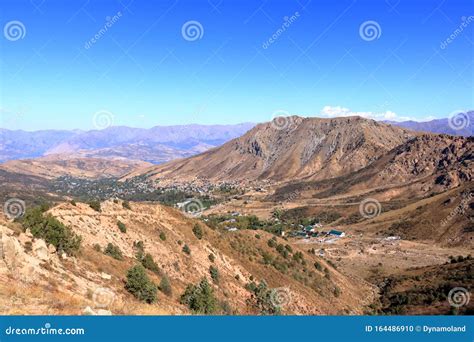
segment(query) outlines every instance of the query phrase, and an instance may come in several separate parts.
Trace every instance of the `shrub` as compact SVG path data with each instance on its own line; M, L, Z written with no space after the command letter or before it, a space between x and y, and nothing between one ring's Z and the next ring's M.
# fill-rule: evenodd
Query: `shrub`
M194 234L199 240L202 239L203 235L203 231L200 225L199 224L195 224L192 230Z
M122 202L122 207L126 209L131 210L131 207L129 201L125 200Z
M207 279L202 279L200 283L196 285L190 284L187 286L185 291L182 295L180 301L181 304L187 305L189 309L195 313L202 314L212 314L216 312L217 308L217 301L214 295L213 290Z
M144 245L143 241L137 241L133 243L133 246L136 251L136 256L137 260L141 262L144 257Z
M71 200L70 203L71 205L76 206L76 204L75 200Z
M273 295L271 289L269 289L265 281L263 281L258 285L253 282L246 285L246 289L250 291L252 294L251 298L247 300L247 304L252 307L259 311L260 314L267 315L277 315L281 313L280 307L275 305L272 299Z
M127 275L127 280L125 286L126 290L135 296L138 300L143 301L147 303L152 303L156 301L157 293L157 288L155 284L151 281L146 273L145 268L141 265L136 265L128 270Z
M165 241L166 239L166 234L164 232L160 232L159 237L162 241Z
M211 278L215 284L217 284L219 283L219 279L220 277L219 272L217 268L217 267L211 265L209 269L210 274Z
M159 290L169 297L172 295L172 288L169 280L167 276L165 275L164 275L161 280L159 286Z
M322 271L323 269L323 267L317 260L314 264L315 268L319 271Z
M125 224L123 222L119 221L118 220L117 225L119 229L122 233L126 233L127 229Z
M159 267L154 260L151 254L147 253L141 261L142 265L147 269L158 275L160 274L160 270Z
M273 248L276 247L277 243L275 237L274 237L270 239L269 239L267 243L269 247Z
M111 243L108 243L108 244L105 250L104 249L104 254L109 256L117 260L123 260L123 255L119 247Z
M93 200L88 203L90 207L94 210L98 212L101 212L101 205L100 201L96 200Z
M69 255L75 255L79 249L82 238L74 233L71 229L63 224L50 214L45 215L43 214L47 209L46 205L41 207L36 207L26 211L25 215L21 219L22 226L25 231L29 229L34 237L44 239L48 244L52 244L59 252L64 252Z
M208 257L211 262L214 262L215 261L215 257L214 254L210 253Z
M191 251L187 244L185 244L182 249L183 252L189 255L191 254Z
M98 252L101 252L101 247L100 245L96 243L96 244L93 245L93 249Z

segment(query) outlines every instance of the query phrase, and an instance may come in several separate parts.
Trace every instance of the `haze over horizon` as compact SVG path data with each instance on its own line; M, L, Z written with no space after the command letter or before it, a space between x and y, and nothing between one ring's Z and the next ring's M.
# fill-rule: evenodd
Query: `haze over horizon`
M362 1L321 2L280 1L252 3L165 1L153 6L142 0L127 2L111 0L94 3L64 3L48 1L37 4L28 0L7 1L0 5L0 18L5 32L1 40L2 56L0 63L3 85L0 109L0 127L11 129L95 129L94 114L106 112L112 124L144 128L158 125L209 124L229 124L270 121L276 112L306 116L341 116L356 114L381 120L423 120L446 117L454 111L474 109L472 74L473 20L462 1L443 3L428 1L415 6L406 0L395 3ZM20 37L6 35L11 24L20 30Z

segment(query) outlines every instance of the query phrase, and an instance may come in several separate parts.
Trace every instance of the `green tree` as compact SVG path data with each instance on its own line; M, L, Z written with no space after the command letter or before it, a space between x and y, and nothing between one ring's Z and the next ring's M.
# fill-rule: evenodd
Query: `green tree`
M93 200L88 203L91 208L98 212L101 212L101 205L100 201L96 200Z
M211 265L209 269L210 274L211 278L215 284L217 284L219 283L220 275L217 267Z
M162 241L166 241L166 234L164 232L160 232L159 237Z
M186 244L185 244L182 249L183 252L189 255L191 254L191 251L188 245Z
M129 269L127 273L127 278L125 286L126 290L132 294L138 299L147 303L152 303L156 301L157 297L157 288L155 284L151 281L146 273L145 268L139 264Z
M180 303L188 306L191 311L198 314L211 314L215 313L218 307L218 303L214 295L212 287L207 280L208 279L203 278L200 283L196 285L190 284L187 286L185 292L181 295Z
M118 220L117 225L119 229L122 233L126 233L127 229L125 224L123 222L119 221Z
M169 297L172 295L172 288L169 279L166 275L163 275L159 285L159 290Z
M141 261L142 265L147 269L158 275L161 273L159 267L154 260L151 254L147 253L143 258Z
M125 200L122 202L122 207L126 209L131 210L131 207L129 201Z
M63 224L50 214L43 214L48 209L45 205L27 210L25 214L21 219L22 226L25 231L29 229L34 237L44 239L48 244L52 244L60 252L64 252L69 255L75 255L80 248L82 237L77 235L68 227Z
M261 281L258 285L253 282L247 285L246 287L252 294L251 298L247 299L247 304L260 312L260 314L267 315L276 315L281 314L281 309L273 303L272 296L272 290L268 288L268 287L265 281Z
M199 224L195 224L192 230L194 234L199 240L202 239L203 235L203 231L200 225Z
M119 247L111 243L108 243L108 244L105 250L104 249L104 254L105 254L117 260L123 260L123 255Z

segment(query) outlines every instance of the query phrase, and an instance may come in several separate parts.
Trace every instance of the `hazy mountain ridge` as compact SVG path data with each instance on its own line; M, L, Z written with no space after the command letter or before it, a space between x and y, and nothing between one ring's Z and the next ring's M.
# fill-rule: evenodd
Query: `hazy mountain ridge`
M459 125L459 129L455 129L449 125L449 118L436 119L429 121L421 122L409 120L409 121L395 122L397 121L384 121L387 123L397 126L417 131L421 131L434 133L455 135L464 136L474 136L474 111L469 111L465 113L467 120L461 121Z
M0 163L10 160L39 157L54 154L77 154L79 158L86 155L90 157L120 157L159 163L173 159L184 157L201 152L207 148L220 145L227 141L243 134L255 124L249 123L244 123L235 125L198 125L158 126L148 129L124 127L125 126L110 127L102 130L82 131L58 131L52 130L31 132L0 129ZM140 149L133 148L137 146L147 150L146 158L140 157Z

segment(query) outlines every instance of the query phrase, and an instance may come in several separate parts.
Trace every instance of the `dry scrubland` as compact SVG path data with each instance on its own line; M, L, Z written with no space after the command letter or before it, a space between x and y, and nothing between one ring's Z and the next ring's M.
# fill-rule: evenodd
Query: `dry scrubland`
M258 308L248 303L252 293L244 286L254 280L258 282L264 279L271 288L285 288L284 293L289 299L281 309L284 314L325 314L362 313L364 308L375 296L375 288L357 277L346 277L322 259L292 244L292 255L301 251L304 262L294 262L292 269L282 272L262 262L262 253L277 259L278 253L266 243L273 236L269 233L252 231L230 232L213 231L198 220L190 219L174 209L153 204L131 203L130 209L125 209L120 202L107 201L102 203L100 213L83 203L61 203L48 211L83 238L81 250L74 256L59 256L52 247L24 232L18 223L2 221L2 234L3 258L0 262L2 279L0 308L3 314L82 314L87 306L96 311L103 309L115 314L189 314L191 310L178 302L188 283L198 283L203 277L208 278L218 299L233 314L258 314ZM159 284L163 273L169 277L173 292L170 297L159 291L157 301L152 304L141 303L125 290L124 286L127 270L137 263L134 247L136 241L143 241L145 252L150 253L160 268L158 274L147 271L151 280ZM102 252L110 242L115 245L123 252L123 260L116 260ZM114 295L114 300L103 305L95 298L100 288L109 289ZM219 272L218 284L212 282L209 272L210 265L216 267ZM193 232L194 224L199 224L203 231L203 237L199 240ZM118 220L126 225L126 233L121 232L117 225ZM325 272L316 270L314 266L315 261L321 264ZM183 245L189 246L190 254L183 253ZM278 243L288 243L277 238ZM214 255L213 261L208 257Z

